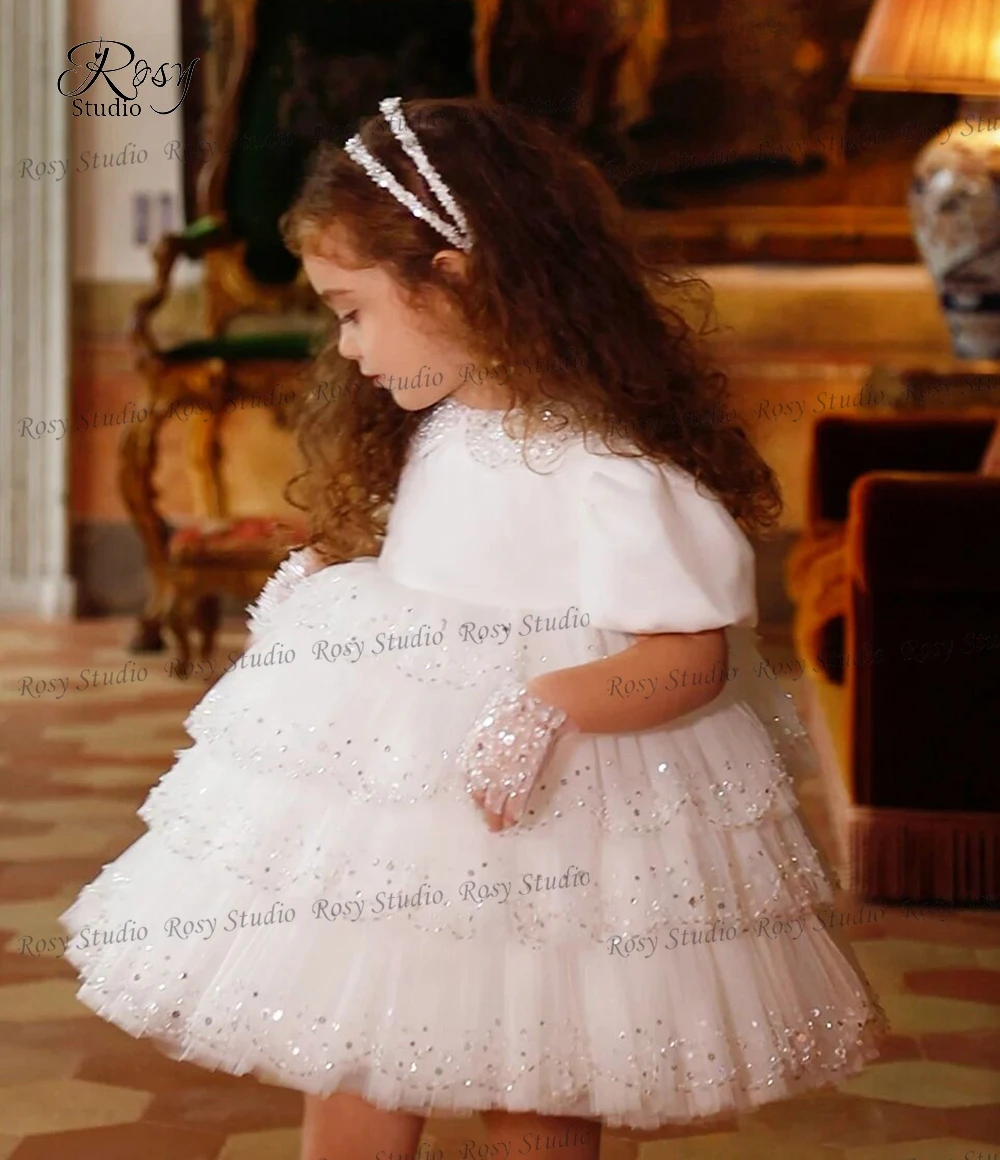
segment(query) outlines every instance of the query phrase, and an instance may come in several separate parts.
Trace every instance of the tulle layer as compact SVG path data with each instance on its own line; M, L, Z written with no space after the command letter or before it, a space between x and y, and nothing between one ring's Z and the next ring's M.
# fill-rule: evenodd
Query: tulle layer
M196 743L150 793L139 814L179 855L210 862L262 892L307 888L326 896L372 898L382 893L442 890L445 903L416 911L410 919L421 930L522 939L543 923L560 921L597 939L616 932L751 920L765 910L794 916L831 898L825 870L802 828L792 787L773 734L787 725L779 716L770 733L748 699L761 683L751 675L738 679L754 654L745 634L734 634L728 670L733 675L709 708L657 729L624 735L570 734L559 743L517 829L492 835L466 793L453 754L490 692L513 672L523 676L616 654L633 638L591 628L583 614L480 608L402 587L383 576L372 560L320 572L277 608L242 665L226 675L187 719ZM465 880L523 883L529 877L558 880L572 863L587 879L543 898L537 891L476 913L451 903ZM338 642L346 644L335 662L316 658ZM292 656L293 660L254 666L253 657ZM507 639L489 638L494 627L509 625ZM402 640L407 648L370 650ZM426 628L443 624L437 643Z
M318 573L268 612L249 652L228 671L187 719L194 746L182 751L138 812L150 830L104 870L60 919L72 938L66 954L83 978L80 1000L133 1035L153 1035L171 1055L240 1074L248 1072L310 1092L354 1091L381 1106L457 1115L487 1107L587 1116L637 1128L752 1106L839 1079L870 1059L882 1012L814 913L833 901L829 872L805 832L787 769L801 751L802 728L785 697L761 679L752 633L727 630L730 648L722 692L708 707L662 728L620 736L569 735L555 748L521 825L493 834L465 793L453 753L486 699L502 681L614 655L634 638L591 628L575 610L492 609L405 589L363 559Z
M454 771L454 753L482 705L500 683L615 655L633 642L633 636L592 628L581 610L488 608L406 588L384 576L373 561L363 560L328 569L308 579L272 615L271 623L188 716L187 730L204 748L245 772L296 781L320 779L331 802L362 801L380 805L462 797L463 788ZM718 683L721 692L708 706L663 728L620 736L579 735L565 739L556 755L550 795L521 828L550 825L564 805L579 808L581 790L600 810L604 827L611 831L662 826L683 801L690 801L710 825L746 825L794 811L796 804L785 768L803 731L787 698L753 674L760 661L749 630L730 629L728 673L721 665L707 673L650 673L662 685ZM610 679L609 698L624 696L620 680ZM561 776L572 767L574 780L560 795ZM657 781L655 811L648 790L651 779ZM649 687L630 691L627 696L643 697ZM637 801L639 789L647 790L647 802Z
M302 582L285 603L279 604L245 656L229 665L226 673L190 714L185 725L193 738L222 747L244 767L260 766L296 777L324 774L353 796L376 800L411 800L439 792L442 757L454 749L470 718L498 684L514 675L524 679L553 669L582 664L614 654L631 645L633 636L592 628L586 610L491 607L406 588L382 574L375 561L365 559L326 569ZM753 631L730 628L730 675L720 665L710 673L649 673L661 685L719 683L723 692L706 708L685 721L716 712L726 704L744 701L764 710L761 715L779 741L796 725L791 706L754 673ZM647 689L631 690L612 678L608 697L643 696ZM379 746L364 765L352 745ZM387 739L376 728L389 715L393 735Z
M151 832L128 849L61 918L73 938L65 954L85 979L78 997L92 1010L135 1036L152 1036L173 1057L321 1094L355 1091L379 1106L458 1116L486 1107L597 1117L613 1125L643 1128L754 1106L843 1079L875 1055L885 1019L817 917L785 925L765 919L740 932L720 924L698 945L688 945L681 933L599 942L555 937L538 947L486 934L464 939L401 925L329 920L313 913L309 893L276 899L174 854ZM207 928L209 901L217 908L215 929Z
M286 787L262 774L250 774L208 756L197 746L181 753L175 768L150 794L139 815L176 855L200 864L223 880L232 878L273 899L294 890L342 907L363 924L405 923L407 929L466 938L486 937L538 944L550 937L604 940L617 933L642 934L676 926L706 928L718 921L747 923L765 912L790 918L832 901L832 891L819 858L796 813L776 810L749 826L706 825L699 806L689 795L675 800L670 782L647 778L632 791L646 815L629 828L605 829L594 762L548 770L536 808L553 815L552 824L492 833L466 795L374 805L330 795L322 779L304 779ZM557 788L561 796L555 808L544 796ZM615 767L630 768L620 754Z

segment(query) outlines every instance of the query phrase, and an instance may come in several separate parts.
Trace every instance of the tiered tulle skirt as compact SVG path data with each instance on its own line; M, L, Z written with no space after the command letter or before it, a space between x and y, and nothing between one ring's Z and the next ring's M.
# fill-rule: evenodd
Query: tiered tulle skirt
M454 750L493 687L513 673L524 677L617 653L631 638L582 625L580 611L488 609L402 588L366 559L328 569L304 583L187 719L193 740L139 810L149 831L103 871L62 917L83 1003L135 1036L152 1036L174 1057L319 1093L353 1091L383 1107L454 1115L492 1107L594 1117L639 1129L754 1106L847 1077L875 1055L885 1016L821 915L833 900L829 877L799 818L788 772L800 730L792 709L759 670L752 634L731 630L727 673L713 672L723 691L707 708L666 728L625 735L575 735L560 742L518 828L490 832L454 770Z

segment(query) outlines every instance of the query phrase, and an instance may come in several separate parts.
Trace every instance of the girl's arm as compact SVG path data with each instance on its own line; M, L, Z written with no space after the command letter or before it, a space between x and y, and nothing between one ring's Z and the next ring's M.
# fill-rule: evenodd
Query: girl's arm
M467 775L467 792L483 811L490 829L499 830L517 823L522 817L533 786L557 738L569 732L600 733L629 733L656 727L706 705L723 689L728 646L723 628L694 633L646 634L632 646L604 660L542 674L521 687L502 688L490 699L459 751L458 762Z
M529 681L526 688L546 703L564 711L572 724L583 733L625 733L657 727L710 703L724 688L727 647L724 629L713 629L697 633L644 635L632 646L611 657L577 666L545 673Z
M694 477L674 466L635 456L600 456L581 486L579 509L579 601L594 628L634 634L637 642L613 657L539 675L523 685L514 677L494 690L456 751L471 800L482 808L492 829L518 824L530 794L560 736L573 730L597 734L637 733L683 717L712 702L726 682L727 641L724 626L751 624L756 620L754 552L746 536L718 497L701 491Z

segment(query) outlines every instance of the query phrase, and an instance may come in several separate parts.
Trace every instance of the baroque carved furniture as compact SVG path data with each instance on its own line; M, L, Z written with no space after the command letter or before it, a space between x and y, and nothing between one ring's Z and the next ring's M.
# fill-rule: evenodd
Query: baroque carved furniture
M370 0L363 5L302 0L185 0L186 43L208 42L202 93L205 103L200 120L186 107L185 164L198 167L193 221L183 230L163 236L155 246L156 281L135 307L132 334L138 369L146 383L148 420L131 426L121 445L119 475L121 490L146 552L149 595L131 648L138 651L163 649L162 628L166 624L178 638L181 660L189 659L191 629L201 629L203 653L210 652L223 594L247 603L302 534L303 524L262 518L233 520L220 476L221 436L227 412L249 400L280 399L265 408L282 424L295 400L310 389L304 378L316 346L322 315L298 262L282 245L278 222L297 190L309 153L323 136L339 141L386 96L464 95L471 89L471 8L454 0L414 0L406 5ZM179 528L166 517L153 479L164 422L178 406L198 408L203 420L187 424L189 464L202 520ZM170 294L175 265L181 256L202 263L205 335L166 348L158 342L151 322ZM191 36L191 21L201 21L199 35Z
M237 372L221 358L203 360L201 367L186 366L176 377L166 373L149 385L147 404L148 418L133 425L123 438L119 458L119 486L145 545L150 592L131 651L157 651L163 647L162 628L166 624L177 640L178 676L185 672L191 659L191 632L200 632L202 660L211 655L225 593L247 605L252 600L292 545L301 541L306 532L302 521L257 517L232 518L221 471L222 430L226 415L236 408L270 406L276 424L287 427L296 396L294 389L272 389L266 396L244 383L255 373L263 378L280 374L280 361L262 362ZM162 511L155 482L163 424L173 415L194 412L186 430L188 466L201 519L184 523L169 520Z
M787 585L797 607L792 629L797 654L812 677L812 704L836 733L841 769L824 769L841 816L850 890L870 899L962 903L1000 902L1000 796L995 773L1000 741L1000 477L989 473L1000 411L978 410L822 417L814 427L807 530L788 558Z

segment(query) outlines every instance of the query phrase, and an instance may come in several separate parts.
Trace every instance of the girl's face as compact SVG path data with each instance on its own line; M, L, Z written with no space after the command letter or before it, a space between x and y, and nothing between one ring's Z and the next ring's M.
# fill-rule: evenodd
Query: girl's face
M357 269L342 265L335 258L306 253L303 257L303 269L316 292L340 320L339 351L342 357L357 362L360 374L372 379L375 387L389 390L398 406L409 411L423 410L451 394L474 406L493 405L496 398L484 393L474 377L477 366L466 345L448 335L457 330L449 302L440 293L432 296L425 310L419 312L406 301L398 283L383 266ZM462 271L462 254L445 250L434 260ZM343 249L333 251L342 256Z

